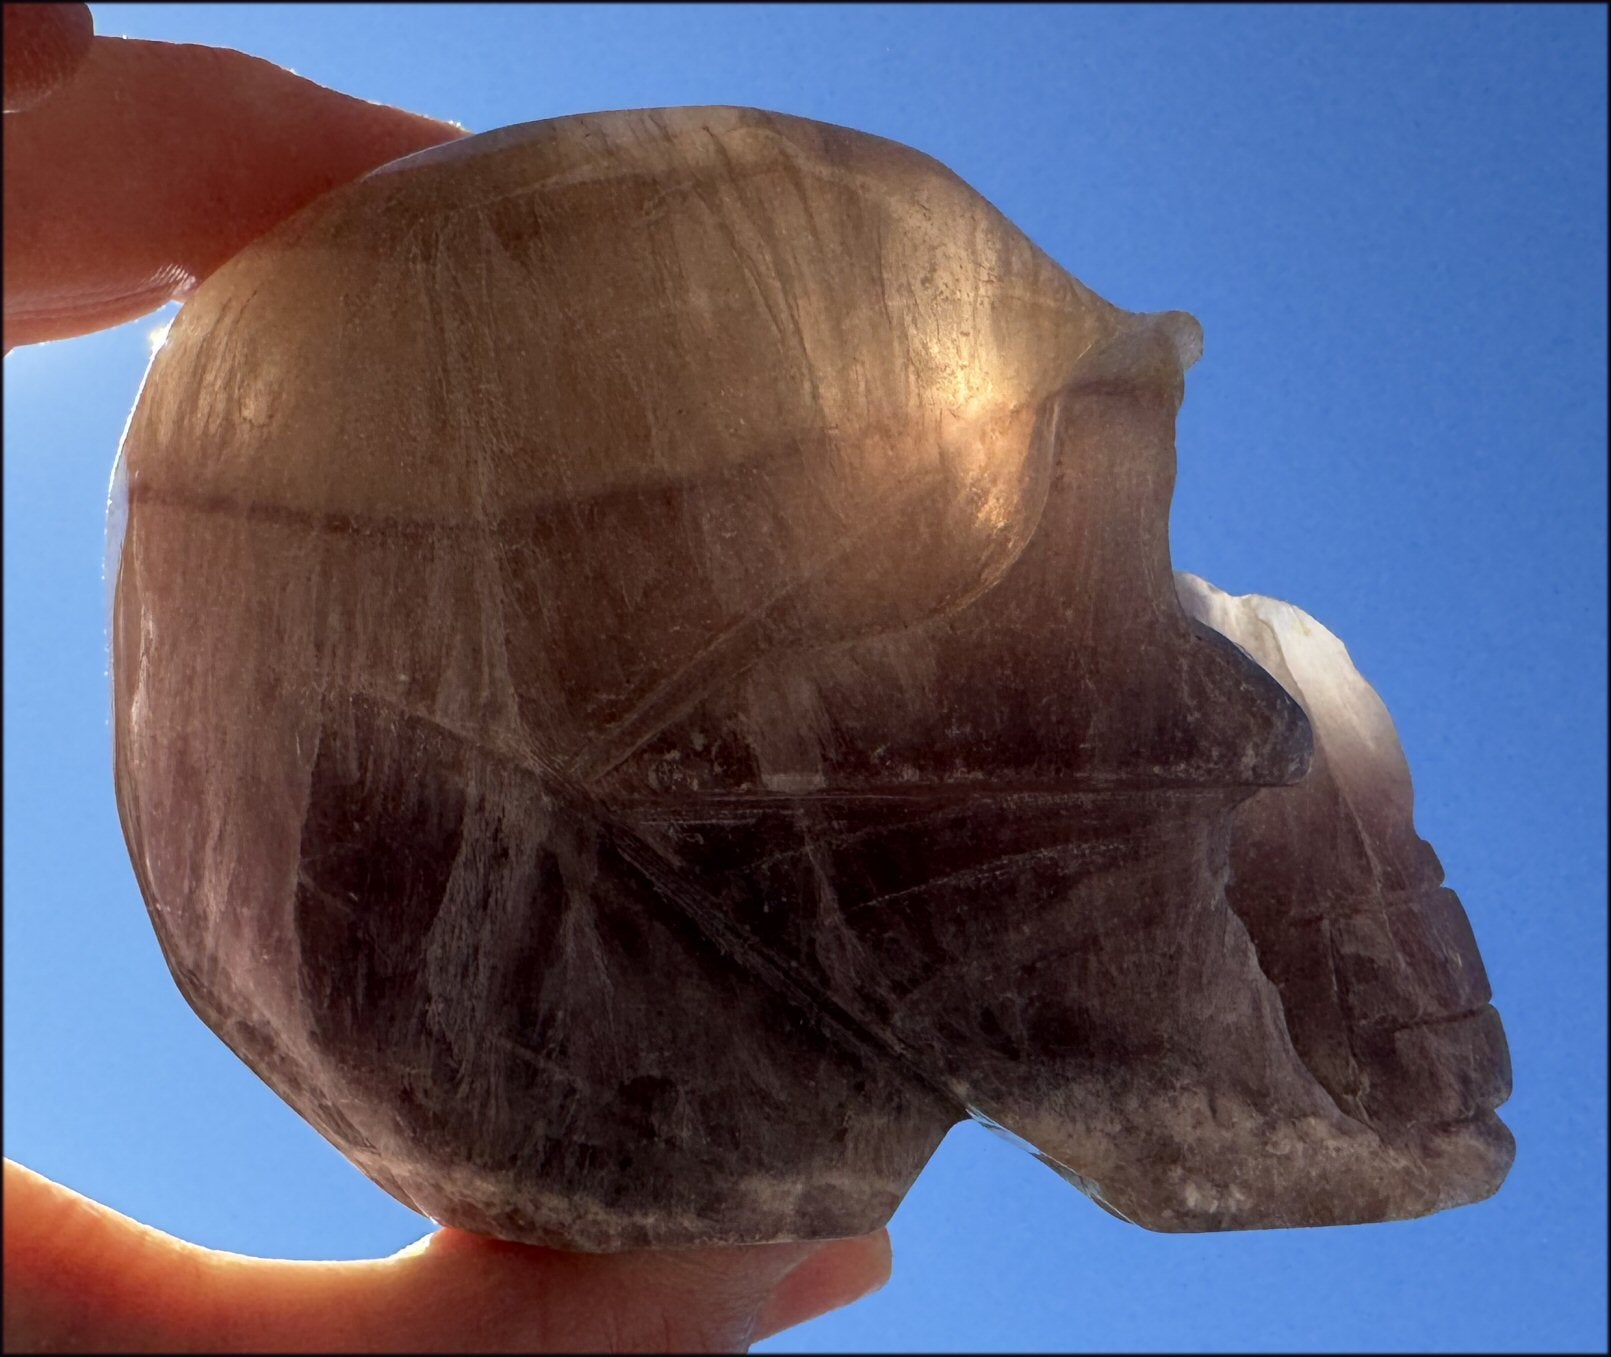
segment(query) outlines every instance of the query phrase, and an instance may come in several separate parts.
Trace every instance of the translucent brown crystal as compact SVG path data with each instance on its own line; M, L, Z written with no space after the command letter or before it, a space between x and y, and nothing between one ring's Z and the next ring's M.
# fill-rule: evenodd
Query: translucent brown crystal
M969 1113L1011 1132L1110 1210L1156 1230L1232 1229L1405 1218L1488 1196L1509 1168L1508 1055L1466 917L1412 823L1408 774L1386 713L1330 634L1283 603L1227 597L1171 568L1167 535L1176 413L1202 336L1188 315L1126 313L1090 293L948 170L914 150L845 129L749 109L610 112L511 127L412 156L320 200L223 267L184 308L152 367L122 450L126 507L113 620L118 799L135 869L175 980L206 1023L374 1181L437 1221L515 1239L588 1250L854 1235L884 1223L950 1125Z

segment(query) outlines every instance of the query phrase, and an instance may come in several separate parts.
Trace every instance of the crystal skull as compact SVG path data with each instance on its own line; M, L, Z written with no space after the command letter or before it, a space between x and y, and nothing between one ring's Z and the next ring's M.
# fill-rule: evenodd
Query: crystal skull
M1407 776L1389 722L1356 739L1365 683L1311 646L1268 643L1270 608L1172 573L1167 534L1176 413L1202 334L1189 315L1128 313L1094 296L943 165L882 138L755 109L693 108L582 115L504 129L407 157L323 198L231 260L185 306L152 364L120 456L125 502L112 621L117 797L136 875L175 981L208 1026L375 1182L436 1221L517 1240L590 1250L851 1236L885 1222L949 1127L969 1113L1012 1133L1110 1211L1156 1230L1232 1229L1403 1218L1488 1196L1509 1169L1508 1056L1466 918L1411 824Z

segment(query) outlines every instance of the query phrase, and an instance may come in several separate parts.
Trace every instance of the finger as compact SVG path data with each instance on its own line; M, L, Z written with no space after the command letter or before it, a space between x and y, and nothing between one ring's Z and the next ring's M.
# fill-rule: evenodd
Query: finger
M89 51L93 34L93 19L86 4L20 3L3 5L3 100L6 113L34 107L67 81L77 69Z
M439 1351L443 1345L491 1351L742 1352L761 1337L810 1318L878 1287L887 1277L888 1246L882 1232L865 1240L637 1252L628 1254L580 1254L508 1244L444 1229L398 1259L398 1303L390 1312L390 1339L407 1341L407 1334ZM803 1277L806 1285L795 1292L795 1279Z
M806 1259L785 1278L758 1317L752 1341L757 1341L860 1300L888 1283L892 1268L892 1253L888 1231L881 1230L865 1237L843 1241Z
M166 1353L385 1350L397 1266L392 1260L325 1263L261 1260L202 1248L143 1225L7 1159L5 1165L3 1348L6 1353L48 1351ZM409 1346L392 1339L394 1351Z
M147 1228L6 1159L4 1167L3 1348L6 1352L63 1351L185 1352L181 1339L183 1320L204 1288L204 1251Z
M188 291L251 240L320 194L395 158L465 134L454 126L328 90L260 59L225 49L96 36L76 76L40 107L4 117L5 347L89 332L134 318Z
M199 1248L140 1224L11 1162L5 1161L4 1347L7 1352L50 1350L149 1352L306 1351L743 1351L748 1344L874 1290L888 1277L889 1251L885 1234L838 1242L591 1255L509 1244L444 1229L388 1260L334 1263L261 1260Z

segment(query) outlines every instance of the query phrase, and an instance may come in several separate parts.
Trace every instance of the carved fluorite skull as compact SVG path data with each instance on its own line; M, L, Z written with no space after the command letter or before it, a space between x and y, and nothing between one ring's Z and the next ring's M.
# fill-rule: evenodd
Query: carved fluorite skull
M942 165L890 141L781 115L718 107L585 115L506 129L409 157L319 201L222 268L182 311L150 373L123 447L127 510L113 617L118 798L137 875L177 983L212 1029L374 1180L439 1222L584 1250L853 1235L884 1222L950 1125L970 1112L1015 1134L1111 1210L1158 1230L1320 1224L1414 1215L1488 1195L1509 1166L1506 1051L1463 913L1413 829L1402 758L1369 689L1264 607L1172 573L1167 538L1175 414L1201 335L1190 316L1128 314L1088 292Z

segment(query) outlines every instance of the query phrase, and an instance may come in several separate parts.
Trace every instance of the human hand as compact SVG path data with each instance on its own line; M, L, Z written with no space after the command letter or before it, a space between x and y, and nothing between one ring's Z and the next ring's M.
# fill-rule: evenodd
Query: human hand
M6 1351L731 1351L857 1298L886 1280L890 1264L887 1234L837 1242L592 1255L510 1244L443 1228L391 1258L354 1263L260 1260L198 1247L147 1227L7 1160L4 1220L4 1346ZM244 245L319 194L390 160L465 133L453 126L340 95L238 51L95 37L84 5L5 5L4 146L5 347L64 338L120 324L185 294Z
M456 126L342 95L236 50L92 36L90 12L84 4L9 4L5 5L4 227L6 347L78 335L123 323L184 295L247 243L322 193L392 159L467 134Z

